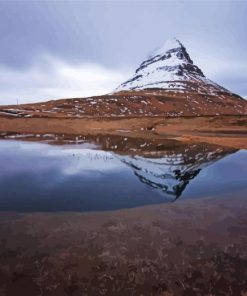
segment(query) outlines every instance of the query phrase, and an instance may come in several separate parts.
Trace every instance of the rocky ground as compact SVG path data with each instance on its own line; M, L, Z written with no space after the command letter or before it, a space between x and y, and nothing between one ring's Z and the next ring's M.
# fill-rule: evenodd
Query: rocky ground
M121 211L97 213L36 213L30 214L2 213L0 217L0 295L155 295L218 295L247 295L247 201L241 192L233 195L196 201L185 201L168 205L151 206Z

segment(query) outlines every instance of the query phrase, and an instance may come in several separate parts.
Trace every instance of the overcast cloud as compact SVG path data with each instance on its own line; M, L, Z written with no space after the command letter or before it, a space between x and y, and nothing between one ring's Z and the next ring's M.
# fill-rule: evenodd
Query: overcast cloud
M112 70L97 64L92 64L83 63L75 65L75 64L72 65L49 55L44 55L35 63L26 68L9 68L5 66L0 67L0 82L1 88L0 93L4 104L27 103L61 98L84 97L95 95L106 94L110 92L126 78L127 74L122 71Z
M65 97L80 97L110 92L131 75L140 63L152 51L163 44L167 38L175 36L186 46L192 58L208 77L234 92L247 97L247 32L246 27L247 1L235 1L230 1L85 1L79 2L67 1L35 1L31 2L15 1L0 1L0 104L15 103L17 99L26 102Z

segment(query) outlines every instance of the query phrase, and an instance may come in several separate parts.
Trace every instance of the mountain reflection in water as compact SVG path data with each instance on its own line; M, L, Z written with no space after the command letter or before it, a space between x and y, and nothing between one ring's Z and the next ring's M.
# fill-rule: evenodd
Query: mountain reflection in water
M183 196L186 190L187 196L192 193L198 197L202 196L203 186L209 188L208 184L212 183L211 177L212 171L206 171L208 167L214 167L219 160L223 160L223 166L229 167L226 156L238 155L237 150L203 143L191 144L186 144L170 139L155 139L132 138L127 136L89 136L67 135L34 135L2 134L1 139L11 139L11 141L0 140L0 210L16 210L15 205L19 204L21 211L30 210L41 211L73 210L84 211L119 209L169 201L174 201ZM244 186L246 177L237 175L239 170L237 168L231 172L227 169L232 186ZM213 171L213 179L215 190L219 192L223 188L221 168ZM236 156L234 160L237 166L242 165ZM33 141L46 142L53 145L33 143ZM10 183L15 185L15 191L12 187Z
M163 152L163 156L158 158L152 157L149 158L140 156L122 157L121 160L132 168L135 174L141 182L160 190L173 199L180 197L182 193L191 180L197 176L202 169L229 154L234 152L227 149L217 148L203 144L195 144L191 145L187 145L183 146L178 149L172 149Z

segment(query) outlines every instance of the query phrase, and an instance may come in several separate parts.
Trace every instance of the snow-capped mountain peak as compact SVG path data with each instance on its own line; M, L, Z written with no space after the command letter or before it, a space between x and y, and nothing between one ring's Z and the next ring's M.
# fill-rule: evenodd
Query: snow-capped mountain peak
M132 78L121 84L115 91L130 90L138 90L154 88L165 89L172 91L182 91L191 90L191 89L200 93L215 94L218 92L228 92L227 90L208 79L205 76L200 68L194 64L185 47L177 38L171 38L160 48L152 53L152 55L146 60L140 64Z
M150 57L153 57L158 55L162 56L163 55L168 51L183 47L184 47L180 41L177 38L173 37L174 38L170 38L163 44L164 45L153 51Z

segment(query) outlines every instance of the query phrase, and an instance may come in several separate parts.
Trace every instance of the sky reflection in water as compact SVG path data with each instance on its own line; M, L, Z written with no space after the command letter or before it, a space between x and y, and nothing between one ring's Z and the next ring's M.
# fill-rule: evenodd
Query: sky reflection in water
M40 211L95 211L112 210L182 200L186 198L197 198L242 190L247 193L247 151L243 150L239 151L205 144L181 145L171 143L165 144L134 141L125 137L109 138L94 139L96 144L88 143L69 145L56 145L10 140L0 140L0 210L25 212ZM105 151L101 149L111 150L112 146L114 151Z

